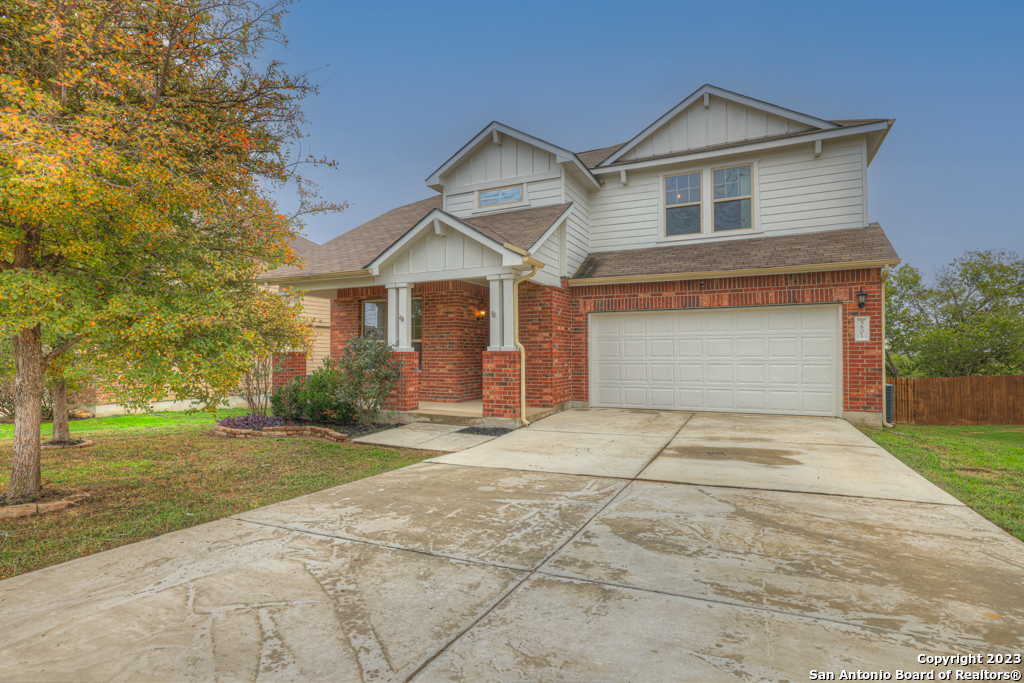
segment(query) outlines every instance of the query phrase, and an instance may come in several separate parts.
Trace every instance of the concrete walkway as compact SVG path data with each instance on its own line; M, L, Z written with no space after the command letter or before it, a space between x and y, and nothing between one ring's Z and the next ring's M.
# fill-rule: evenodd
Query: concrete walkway
M459 425L428 423L412 423L354 439L354 443L411 448L448 452L459 451L491 441L495 437L457 433L466 426Z
M397 471L0 582L0 680L115 680L634 681L809 680L809 671L929 671L917 655L1024 652L1024 546L916 475L845 423L838 420L594 410L568 411L484 444ZM984 665L963 668L1010 671L1021 666Z

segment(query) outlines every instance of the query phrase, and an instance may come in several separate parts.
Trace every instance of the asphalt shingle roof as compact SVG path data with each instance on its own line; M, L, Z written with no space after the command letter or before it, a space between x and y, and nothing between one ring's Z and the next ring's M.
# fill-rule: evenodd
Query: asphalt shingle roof
M584 260L573 276L574 280L599 278L721 272L773 268L825 265L873 261L898 261L899 257L879 225L873 222L869 227L835 230L803 234L758 237L637 249L592 253Z
M616 161L608 167L617 165L676 156L682 156L744 145L753 143L800 136L820 132L820 129L812 128L813 129L743 140L729 143L725 143L647 157ZM627 143L620 144L600 149L577 153L577 157L589 168L595 168ZM845 127L885 121L887 119L856 119L852 120L837 120L829 122Z
M442 207L442 197L440 195L394 209L335 238L320 246L302 238L303 242L314 246L305 251L297 241L292 244L305 260L305 267L287 266L265 273L260 277L269 278L311 276L359 270L364 268L432 211ZM572 202L563 204L534 208L513 210L494 214L457 219L501 244L509 243L527 251L539 239L570 206Z

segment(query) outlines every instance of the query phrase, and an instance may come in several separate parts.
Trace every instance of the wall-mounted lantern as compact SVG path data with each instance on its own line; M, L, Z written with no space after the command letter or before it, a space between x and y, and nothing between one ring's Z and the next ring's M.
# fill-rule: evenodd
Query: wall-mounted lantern
M476 321L478 322L484 319L487 315L486 311L485 311L479 310L481 311L476 311Z
M863 309L866 304L867 295L865 291L861 288L859 292L856 294L857 304L858 308Z

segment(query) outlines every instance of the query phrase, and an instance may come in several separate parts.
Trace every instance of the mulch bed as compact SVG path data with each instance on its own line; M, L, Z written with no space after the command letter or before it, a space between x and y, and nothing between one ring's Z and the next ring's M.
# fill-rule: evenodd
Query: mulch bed
M404 425L396 424L348 425L325 422L310 422L303 420L298 424L327 428L347 434L350 440L398 427Z
M461 433L474 435L498 437L515 430L504 428L495 428L473 427L467 427L459 430L455 433Z

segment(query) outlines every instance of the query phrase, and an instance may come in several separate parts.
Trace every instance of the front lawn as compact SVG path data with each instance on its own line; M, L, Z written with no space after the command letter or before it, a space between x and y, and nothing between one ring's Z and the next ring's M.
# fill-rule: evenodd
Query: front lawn
M923 476L1017 538L1024 540L1024 426L923 426L898 425L893 430L866 429L865 433L877 443Z
M139 415L71 422L72 437L86 436L98 443L91 448L42 451L44 489L90 492L93 497L69 511L0 522L0 580L12 576L291 498L399 468L436 455L431 452L340 444L308 437L227 439L212 436L213 417L208 414L165 413L166 417ZM13 425L0 425L0 492L6 487L10 465ZM221 410L219 418L245 412Z

